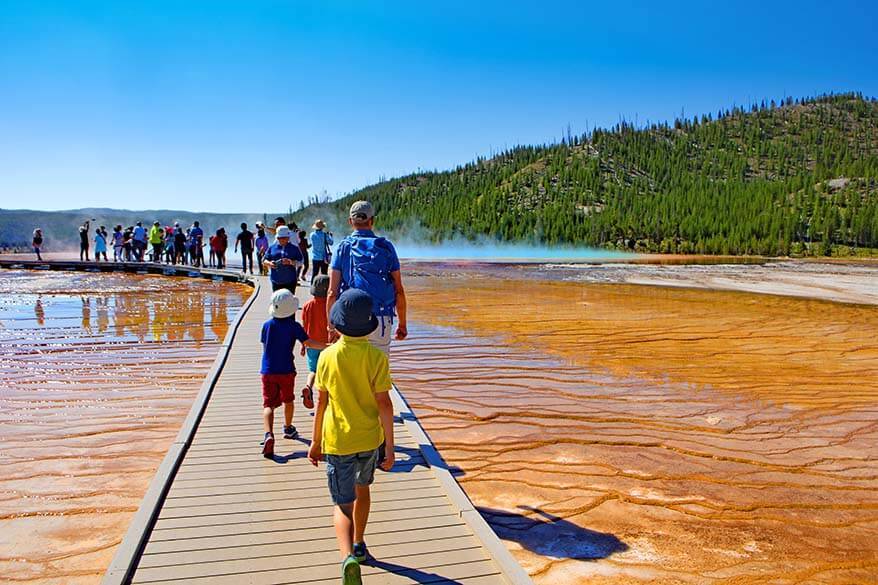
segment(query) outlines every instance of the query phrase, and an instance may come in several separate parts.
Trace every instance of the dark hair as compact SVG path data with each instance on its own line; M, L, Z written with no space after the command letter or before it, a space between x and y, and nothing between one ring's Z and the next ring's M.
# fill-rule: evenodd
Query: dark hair
M199 227L199 220L198 222L197 220L193 222L193 224L195 227Z
M241 224L241 228L245 230L247 229L247 223L243 222Z

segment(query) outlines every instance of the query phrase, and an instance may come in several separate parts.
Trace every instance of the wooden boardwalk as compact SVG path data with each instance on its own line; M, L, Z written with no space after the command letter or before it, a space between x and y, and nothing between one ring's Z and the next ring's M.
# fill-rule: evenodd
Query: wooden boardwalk
M297 400L294 422L303 438L294 441L282 439L282 409L276 413L275 459L263 459L258 442L262 437L259 332L266 317L271 291L265 279L255 279L255 291L232 326L177 438L162 462L104 578L103 585L134 583L242 584L261 585L294 583L327 584L340 581L340 560L332 525L332 511L323 466L312 468L306 457L313 417ZM449 472L402 397L395 391L397 462L392 472L376 471L371 515L365 539L377 560L363 567L363 580L367 585L415 583L531 585L531 581L479 514ZM98 268L242 280L233 272L142 264L109 264ZM0 268L39 268L57 270L96 270L94 263L0 261ZM304 383L305 361L297 356L297 389ZM307 301L308 289L302 288L298 297Z

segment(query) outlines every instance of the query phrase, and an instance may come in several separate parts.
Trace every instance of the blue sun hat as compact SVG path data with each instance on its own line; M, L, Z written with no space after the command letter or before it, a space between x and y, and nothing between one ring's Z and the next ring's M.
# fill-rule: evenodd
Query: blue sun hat
M329 315L331 324L342 334L353 337L363 337L372 333L378 326L378 320L373 313L373 301L371 296L363 290L351 288L342 293L332 307Z

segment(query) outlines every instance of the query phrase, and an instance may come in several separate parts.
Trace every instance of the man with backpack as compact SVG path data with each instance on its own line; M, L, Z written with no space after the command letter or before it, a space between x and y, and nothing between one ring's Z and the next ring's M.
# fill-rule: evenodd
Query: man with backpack
M376 236L374 232L374 209L371 203L364 201L357 201L350 207L349 222L354 231L339 244L331 264L329 291L327 297L327 316L340 294L351 287L368 292L373 301L373 314L378 318L379 326L369 337L369 341L384 352L389 354L394 316L398 319L395 339L402 340L407 337L406 299L401 277L399 258L392 243L385 238ZM338 337L331 324L329 330L331 340Z

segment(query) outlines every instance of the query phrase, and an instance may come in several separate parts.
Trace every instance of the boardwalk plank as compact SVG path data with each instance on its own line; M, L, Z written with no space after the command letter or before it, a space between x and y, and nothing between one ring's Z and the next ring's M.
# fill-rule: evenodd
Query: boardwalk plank
M148 567L138 568L133 583L150 583L174 580L196 583L202 578L211 578L213 583L235 582L228 578L241 580L242 575L246 575L248 585L265 585L278 582L278 576L285 582L299 582L309 579L340 576L340 558L337 550L312 552L305 550L306 554L289 553L277 556L254 559L235 560L213 563L199 563L177 566ZM437 575L449 578L441 573L443 565L454 566L458 564L486 560L486 553L472 536L444 541L439 551L434 544L429 542L387 546L375 551L375 556L409 569L423 570L435 567ZM364 567L362 573L377 572L374 567ZM419 563L430 563L424 567Z
M257 481L251 477L242 477L234 481L230 480L212 484L202 481L187 487L177 484L172 487L167 496L169 501L177 498L193 496L233 495L240 494L254 494L254 488L260 492L282 491L289 494L291 486L296 495L312 489L326 489L327 483L325 476L319 477L309 477L296 480L293 486L290 485L290 478L285 474L275 479L267 478L258 478L266 481ZM416 474L396 474L391 478L385 474L378 474L372 489L379 492L390 486L411 486L429 483L434 485L438 483L432 474L426 469L424 473Z
M332 507L327 505L321 509L326 518L317 518L314 509L293 509L281 511L256 513L233 518L220 515L193 519L189 518L180 518L159 520L152 532L150 542L168 540L181 540L228 534L237 534L278 531L312 527L331 523ZM400 509L372 510L370 514L369 531L378 523L403 522L410 519L427 519L442 517L457 521L459 517L448 503L425 502L423 506L411 507Z
M191 550L147 551L140 563L140 567L174 566L193 563L220 562L235 560L257 559L276 556L284 556L298 550L312 554L316 552L328 552L337 553L337 542L333 527L328 526L319 528L299 531L295 533L287 532L202 539L197 542L202 548ZM426 528L405 532L370 532L368 539L370 549L377 555L387 544L400 545L421 542L433 542L439 550L449 539L472 538L467 526L462 523L454 525Z
M312 505L318 505L324 501L329 501L328 489L325 494L296 498L277 498L269 502L256 502L252 501L236 504L227 504L218 509L195 502L190 505L171 508L163 507L159 517L163 518L184 517L194 517L219 513L226 515L264 511L282 510L294 506L308 507ZM372 506L378 506L385 502L393 503L434 498L446 498L445 493L441 487L437 486L412 490L402 495L396 492L388 494L378 492L372 496Z

